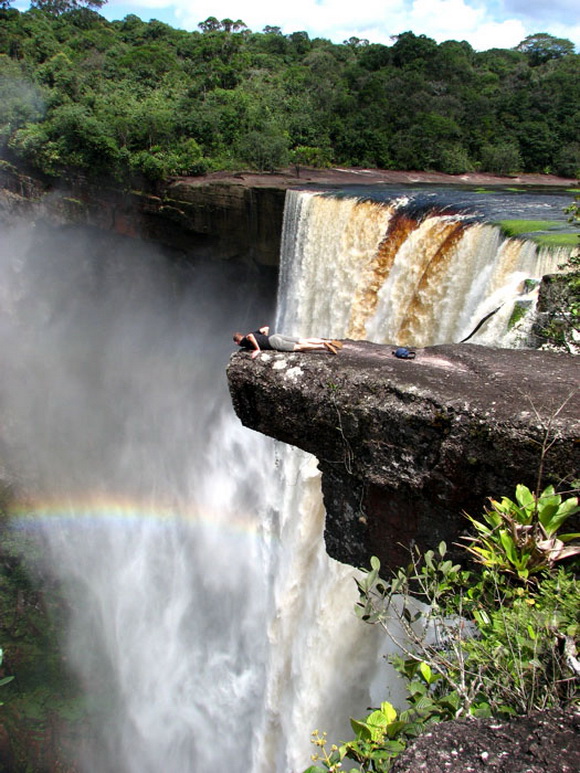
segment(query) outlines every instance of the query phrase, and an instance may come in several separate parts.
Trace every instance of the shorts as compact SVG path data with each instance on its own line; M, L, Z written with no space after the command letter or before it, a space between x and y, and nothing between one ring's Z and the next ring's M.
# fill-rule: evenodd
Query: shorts
M280 334L274 334L269 336L269 342L272 348L279 351L285 351L290 352L295 350L295 346L299 340L298 338Z

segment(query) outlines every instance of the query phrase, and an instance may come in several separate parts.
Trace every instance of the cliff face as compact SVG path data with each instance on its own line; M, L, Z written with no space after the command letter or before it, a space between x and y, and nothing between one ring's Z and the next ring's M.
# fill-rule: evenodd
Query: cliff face
M535 489L545 441L551 443L543 461L542 485L559 484L580 472L580 438L579 362L572 356L535 351L491 349L470 344L437 346L418 351L416 360L400 360L392 356L391 347L348 340L338 356L322 353L262 353L253 361L245 351L233 354L227 372L234 408L244 425L314 454L318 459L327 518L325 538L328 553L336 559L357 566L365 565L373 554L388 568L408 561L408 546L415 541L421 548L434 547L444 538L451 545L466 527L463 509L477 516L488 497L512 496L518 482Z
M6 164L0 167L0 218L10 219L16 215L24 215L32 219L42 217L56 224L72 224L92 226L121 235L153 241L195 257L216 260L230 260L267 266L278 266L285 195L285 186L266 185L267 180L256 186L248 185L241 177L225 183L177 180L161 186L157 194L100 187L79 179L66 183L52 183L26 175Z

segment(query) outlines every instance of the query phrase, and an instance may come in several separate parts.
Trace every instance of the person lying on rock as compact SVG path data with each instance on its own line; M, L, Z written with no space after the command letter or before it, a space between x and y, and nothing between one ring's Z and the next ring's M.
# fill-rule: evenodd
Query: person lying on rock
M243 348L252 350L251 356L253 360L262 350L272 350L290 352L301 352L317 350L326 350L335 355L342 346L340 341L323 338L302 338L279 334L269 334L270 326L263 326L257 330L244 335L238 332L234 333L233 339L236 344Z

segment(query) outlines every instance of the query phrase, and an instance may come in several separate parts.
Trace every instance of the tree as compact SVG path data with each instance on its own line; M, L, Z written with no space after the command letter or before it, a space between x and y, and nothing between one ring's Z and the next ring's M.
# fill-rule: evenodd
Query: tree
M348 46L354 49L361 47L369 46L369 40L365 38L361 39L355 36L351 36L348 40L343 40L343 45Z
M106 4L107 0L32 0L31 7L36 8L51 15L57 16L67 12L75 10L88 9L94 10L99 9Z
M516 46L515 50L524 53L528 57L530 65L535 66L542 64L552 59L558 59L570 54L574 54L575 50L574 44L570 40L566 39L557 38L547 33L536 33L526 37L523 41Z
M330 153L328 149L317 147L300 145L290 151L290 159L295 168L297 177L300 177L300 166L314 167L319 168L326 168L330 166Z
M44 105L43 94L39 86L30 81L22 67L5 55L0 55L0 148L17 129L29 122L41 120L44 112Z
M394 36L395 42L391 50L393 65L400 67L411 67L420 69L426 67L435 57L438 49L437 44L434 40L423 34L417 36L410 32L405 32L399 35Z
M514 141L507 140L487 145L482 149L482 171L503 175L509 175L521 171L522 165L522 161L518 144Z
M563 146L556 157L555 172L562 176L572 178L580 178L580 143L576 142Z
M228 33L233 32L239 32L248 29L246 24L239 18L236 22L228 18L221 21L221 28Z
M241 158L260 172L271 171L286 165L288 158L288 137L275 126L271 125L259 130L251 131L238 142L238 151Z
M525 171L549 173L551 169L551 163L555 150L559 147L554 133L545 121L525 121L520 124L517 133Z
M204 33L209 33L214 32L221 31L222 25L220 21L216 17L212 16L203 21L198 24L199 29Z

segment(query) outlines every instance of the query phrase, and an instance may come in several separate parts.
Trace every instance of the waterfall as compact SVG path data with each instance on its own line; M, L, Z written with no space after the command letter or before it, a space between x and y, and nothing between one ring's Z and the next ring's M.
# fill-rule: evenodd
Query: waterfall
M556 271L568 252L538 247L533 241L503 237L499 227L481 221L470 214L446 211L433 205L421 210L405 195L388 202L354 198L342 198L302 191L289 191L282 245L282 260L279 296L280 325L301 335L328 335L418 347L458 342L468 335L485 315L501 306L502 311L488 335L489 324L472 341L497 344L505 332L515 299L525 292L523 281Z
M406 196L389 203L323 195L304 191L288 191L283 229L276 329L296 335L363 338L377 342L421 346L462 340L488 312L503 304L511 315L513 299L521 293L523 280L555 270L563 255L537 249L532 242L503 239L497 227L477 222L467 216L433 211L417 217ZM315 458L296 449L283 448L279 462L286 488L291 485L290 498L281 504L282 531L281 544L294 546L296 566L274 578L274 595L280 626L289 625L284 661L275 660L269 676L276 688L274 699L270 697L269 710L276 720L268 727L268 736L278 739L278 749L288 749L273 770L293 771L304 765L303 740L310 728L330 731L328 737L339 742L352 735L340 722L340 716L365 716L364 706L374 706L386 699L401 704L400 683L380 655L387 652L388 644L372 627L361 625L349 611L355 602L354 570L329 558L324 549L322 504ZM506 316L503 312L500 331L495 327L492 342L505 341ZM490 333L478 335L480 342L490 340ZM297 606L298 619L290 610Z
M355 570L329 559L323 546L324 515L315 458L243 429L231 409L225 378L233 330L267 322L261 304L251 298L252 284L224 278L225 267L178 269L150 247L97 246L92 236L64 230L55 237L31 228L14 227L0 232L0 334L4 359L0 397L4 426L4 459L18 474L22 496L13 526L37 537L50 572L60 580L71 611L62 649L87 696L94 738L83 746L83 770L92 773L190 773L215 769L236 773L298 773L309 765L311 731L319 729L337 742L349 736L348 716L361 716L380 700L398 700L397 688L382 657L387 647L379 632L354 618ZM533 244L502 239L497 229L462 215L434 211L415 218L406 197L387 203L293 192L287 196L276 328L295 334L353 337L418 346L461 339L484 315L518 291L523 278L541 273Z

